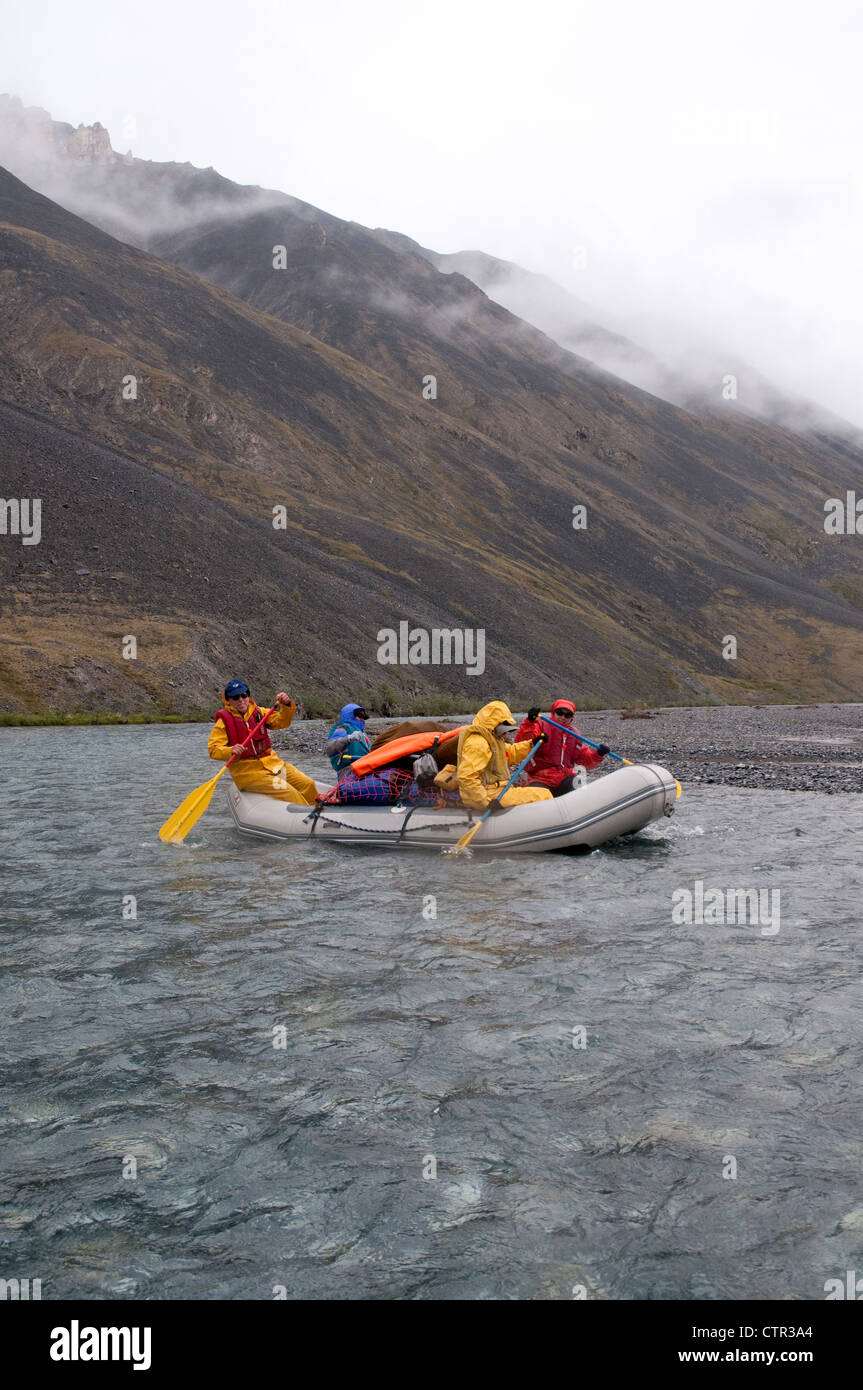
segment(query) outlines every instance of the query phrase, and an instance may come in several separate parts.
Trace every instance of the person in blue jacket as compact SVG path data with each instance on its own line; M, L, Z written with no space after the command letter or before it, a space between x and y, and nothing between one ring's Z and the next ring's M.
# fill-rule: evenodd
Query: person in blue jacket
M363 730L368 717L364 707L355 703L348 703L341 709L338 721L330 729L325 749L334 770L340 779L348 771L355 760L369 751L372 742Z

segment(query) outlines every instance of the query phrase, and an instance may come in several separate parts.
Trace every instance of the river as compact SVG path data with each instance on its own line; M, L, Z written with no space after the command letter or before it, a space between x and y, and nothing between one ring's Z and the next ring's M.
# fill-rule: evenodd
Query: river
M448 858L438 854L244 840L233 830L221 790L182 848L159 843L156 830L189 790L211 774L201 725L0 730L6 787L2 820L2 1144L0 1277L42 1278L42 1298L335 1299L823 1299L825 1281L860 1267L862 1231L860 852L863 808L859 797L686 786L674 818L588 855ZM696 886L780 891L779 929L749 923L675 923L673 896Z

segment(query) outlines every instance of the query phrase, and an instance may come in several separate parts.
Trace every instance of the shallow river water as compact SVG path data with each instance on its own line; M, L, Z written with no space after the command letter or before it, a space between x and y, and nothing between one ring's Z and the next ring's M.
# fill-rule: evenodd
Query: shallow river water
M862 800L858 797L686 787L674 818L584 857L534 855L453 860L437 854L244 840L233 830L221 790L182 848L161 845L156 829L190 789L211 775L201 725L0 731L5 780L2 820L0 1277L42 1278L42 1298L296 1298L619 1299L824 1298L824 1281L863 1267L860 921ZM708 889L779 889L781 924L673 922L672 895L699 881ZM130 895L138 916L122 915Z

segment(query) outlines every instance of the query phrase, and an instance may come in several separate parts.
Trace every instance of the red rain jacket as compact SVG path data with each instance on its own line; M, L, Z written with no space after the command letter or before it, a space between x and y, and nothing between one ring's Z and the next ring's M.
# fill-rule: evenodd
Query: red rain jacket
M525 719L518 731L516 741L535 739L543 732L548 735L548 741L537 750L528 768L529 783L553 788L567 777L573 774L578 764L588 770L596 768L603 760L597 752L580 741L579 732L574 726L570 734L539 720L531 721ZM576 709L573 701L563 699L553 702L550 711L550 718L557 720L556 711L562 707Z

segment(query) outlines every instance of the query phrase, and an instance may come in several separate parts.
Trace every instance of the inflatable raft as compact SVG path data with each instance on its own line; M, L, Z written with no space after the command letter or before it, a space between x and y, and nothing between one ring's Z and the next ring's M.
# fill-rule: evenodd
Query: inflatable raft
M631 834L674 811L676 788L674 777L659 765L644 763L627 766L582 784L560 797L501 810L491 814L473 838L471 849L508 852L577 851L593 848L619 836ZM374 845L392 848L446 848L454 845L478 819L478 814L461 807L441 809L400 805L326 804L320 808L293 805L261 794L245 793L232 785L226 790L236 828L245 834L285 840L310 839L333 841L348 845Z

